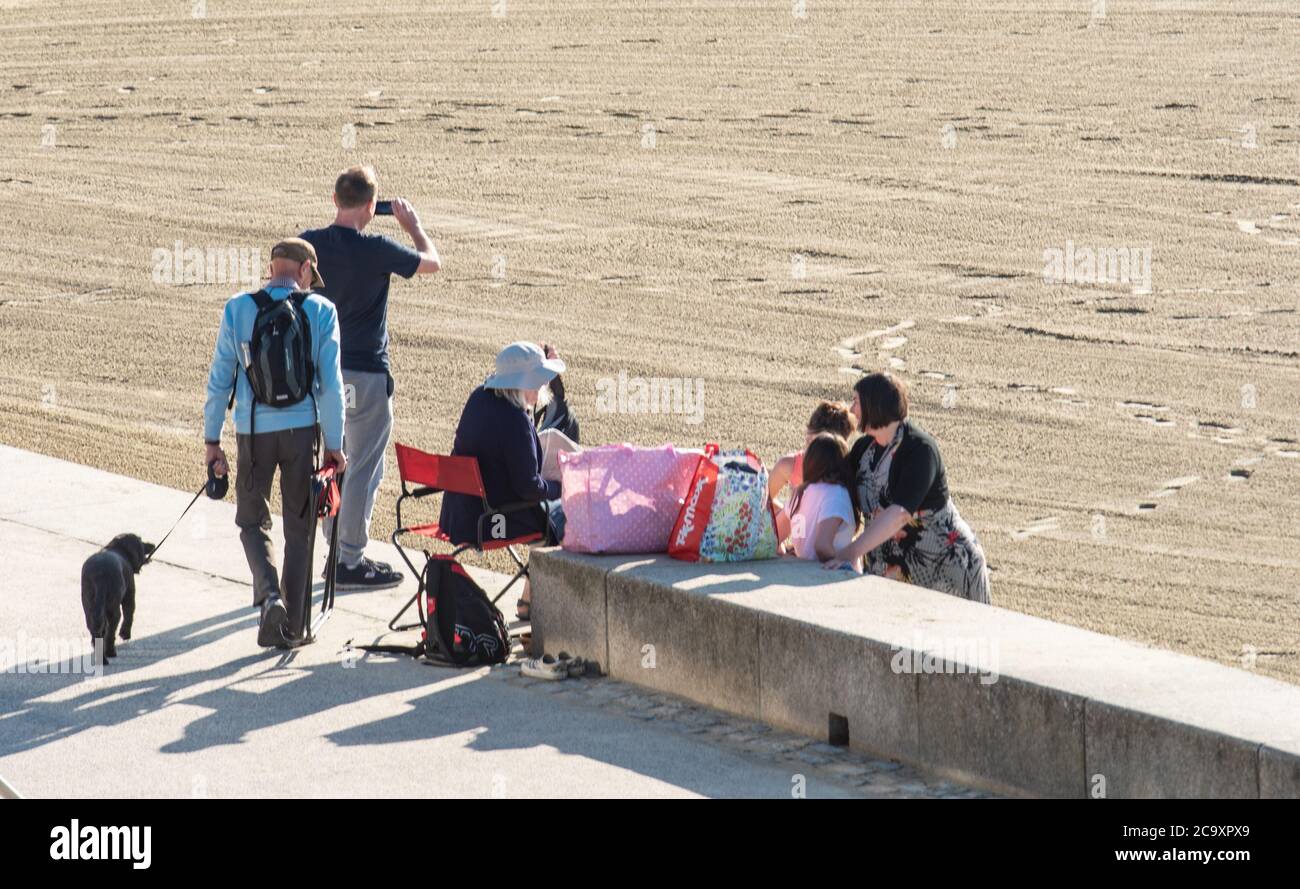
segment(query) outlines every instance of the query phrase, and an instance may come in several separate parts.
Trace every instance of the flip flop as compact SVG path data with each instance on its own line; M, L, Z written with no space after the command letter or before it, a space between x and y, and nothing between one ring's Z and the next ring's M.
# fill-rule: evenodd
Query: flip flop
M557 656L557 661L566 668L567 675L571 678L578 678L584 676L587 670L587 663L583 658L571 656L566 652L561 651Z

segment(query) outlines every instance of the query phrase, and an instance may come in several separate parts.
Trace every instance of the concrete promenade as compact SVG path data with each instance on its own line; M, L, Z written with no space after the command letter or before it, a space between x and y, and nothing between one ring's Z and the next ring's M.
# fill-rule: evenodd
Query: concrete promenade
M613 680L596 678L547 683L521 679L514 664L492 670L456 671L347 649L380 638L390 616L415 586L380 593L339 595L337 610L315 645L287 654L257 648L248 571L233 522L233 503L200 500L152 564L140 574L134 639L119 645L119 657L100 678L50 672L42 647L56 651L55 665L70 666L69 652L89 649L78 595L81 562L116 533L132 531L156 542L193 495L0 445L0 548L6 559L0 590L0 776L30 797L438 796L505 797L577 796L616 797L732 796L790 798L797 789L816 797L930 797L979 795L953 783L930 779L888 760L874 759ZM398 563L392 547L376 544L372 556Z

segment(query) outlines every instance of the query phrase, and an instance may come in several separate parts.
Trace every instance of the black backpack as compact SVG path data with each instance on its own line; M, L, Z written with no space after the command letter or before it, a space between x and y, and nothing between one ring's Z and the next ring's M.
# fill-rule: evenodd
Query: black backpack
M309 293L295 291L284 300L276 300L264 289L251 295L258 308L249 345L245 369L254 397L254 404L258 402L279 408L291 406L313 395L314 367L312 360L311 325L302 306Z
M463 567L449 555L434 554L426 565L424 575L425 604L422 610L425 654L436 654L458 666L477 666L504 663L510 654L509 634L503 615Z
M580 443L579 423L567 404L562 376L557 376L550 383L552 398L544 410L535 413L535 423L539 432L548 429L556 429L576 443Z
M363 645L358 647L366 651L411 654L442 666L473 667L503 663L508 659L511 647L508 629L503 616L483 590L450 554L432 554L425 567L423 582L423 601L418 604L423 629L421 642L415 646Z

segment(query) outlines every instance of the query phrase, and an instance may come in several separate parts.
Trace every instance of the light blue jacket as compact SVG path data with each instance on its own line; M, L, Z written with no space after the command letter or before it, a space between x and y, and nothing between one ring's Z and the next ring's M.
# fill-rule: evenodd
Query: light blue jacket
M251 339L257 306L248 293L240 293L228 300L225 306L209 376L204 414L204 437L206 441L219 441L233 384L236 395L234 411L235 431L241 434L270 432L316 425L318 412L325 449L342 449L345 411L337 314L333 303L314 293L304 301L303 307L310 324L315 378L313 385L315 405L310 397L290 407L278 408L264 404L257 404L255 427L250 422L252 391L241 361L242 345ZM276 300L284 300L295 288L281 281L273 281L264 288Z

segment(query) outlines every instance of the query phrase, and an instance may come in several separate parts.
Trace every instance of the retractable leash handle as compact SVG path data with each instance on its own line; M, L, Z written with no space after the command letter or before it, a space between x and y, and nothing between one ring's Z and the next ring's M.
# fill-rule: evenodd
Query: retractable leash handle
M209 498L215 500L220 500L224 499L228 491L229 485L229 473L220 476L216 475L214 469L216 461L214 460L208 464L207 468L208 472L208 480L205 487Z

